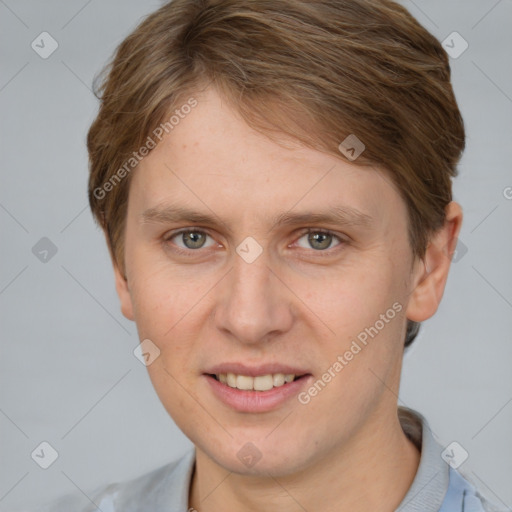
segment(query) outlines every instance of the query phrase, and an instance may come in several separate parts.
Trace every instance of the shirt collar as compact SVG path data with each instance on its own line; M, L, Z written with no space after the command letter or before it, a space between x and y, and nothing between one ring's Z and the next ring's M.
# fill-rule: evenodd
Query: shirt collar
M436 440L425 417L416 411L405 407L398 407L398 415L402 428L407 436L421 451L420 463L413 482L407 493L395 512L424 512L428 510L439 510L447 492L449 484L449 467L441 457L442 447ZM172 464L172 471L167 472L167 478L153 489L151 503L146 502L154 512L174 511L187 512L189 508L189 490L195 466L195 448L191 448L181 459Z
M441 458L442 447L435 438L425 417L416 411L405 407L398 407L398 415L402 428L407 436L421 451L420 463L412 484L396 511L401 512L425 512L425 510L439 510L447 492L449 484L449 465Z

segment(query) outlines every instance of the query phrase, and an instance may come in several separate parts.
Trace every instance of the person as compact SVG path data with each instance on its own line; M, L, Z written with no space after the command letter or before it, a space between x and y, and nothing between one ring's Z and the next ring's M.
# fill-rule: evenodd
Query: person
M102 104L86 138L90 159L89 198L91 208L109 247L122 314L137 324L141 355L162 405L194 446L184 457L127 482L114 483L79 498L68 497L51 510L116 511L368 511L470 511L497 510L457 468L457 449L443 450L422 413L396 405L404 351L416 339L421 323L437 312L444 290L463 217L461 205L452 200L451 186L465 142L464 124L452 89L448 57L441 44L400 5L390 0L251 0L173 0L147 17L119 46L96 91Z

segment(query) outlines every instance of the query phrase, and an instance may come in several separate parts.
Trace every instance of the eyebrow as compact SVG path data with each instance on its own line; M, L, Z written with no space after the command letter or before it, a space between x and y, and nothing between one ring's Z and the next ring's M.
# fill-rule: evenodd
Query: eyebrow
M310 223L320 224L322 223L356 227L371 228L374 220L371 216L351 207L345 206L333 206L323 211L316 211L314 212L306 211L295 213L290 211L284 212L270 219L273 227L278 226L291 226ZM165 206L158 206L147 209L140 216L141 223L170 223L185 222L199 224L216 225L220 224L224 225L229 233L232 234L232 229L216 215L204 213L182 206L174 205L169 205Z

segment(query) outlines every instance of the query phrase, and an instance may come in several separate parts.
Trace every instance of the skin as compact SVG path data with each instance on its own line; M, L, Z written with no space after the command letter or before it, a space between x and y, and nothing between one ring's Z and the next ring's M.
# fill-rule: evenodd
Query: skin
M461 207L453 201L446 207L446 225L433 236L424 260L414 260L407 236L407 207L383 170L361 168L345 160L291 143L285 148L247 126L212 88L196 96L198 104L140 164L132 176L125 234L126 280L114 262L116 286L124 316L136 322L140 339L151 339L161 354L148 368L150 378L166 410L196 447L196 464L190 489L189 506L201 512L220 511L390 511L398 507L414 479L421 455L402 432L396 413L407 318L421 322L435 314L444 291L453 252L462 221ZM397 301L404 308L305 406L293 398L275 410L263 413L241 413L227 407L214 396L202 374L210 366L224 362L241 362L251 365L278 362L306 368L317 381L365 328L371 326ZM322 211L328 206L349 206L373 217L367 227L329 222L276 225L269 219L286 212ZM182 205L215 217L217 224L143 221L142 212L164 204ZM235 250L247 236L253 237L264 251L253 263L247 263ZM262 456L253 467L246 467L237 457L238 449L252 441ZM183 228L199 228L208 235L196 242L170 235ZM333 231L332 239L308 240L307 228ZM187 255L176 253L180 247Z

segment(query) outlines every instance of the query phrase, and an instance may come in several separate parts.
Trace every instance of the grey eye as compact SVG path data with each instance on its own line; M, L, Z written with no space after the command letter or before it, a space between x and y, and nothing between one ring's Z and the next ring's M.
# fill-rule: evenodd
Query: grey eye
M204 244L206 236L204 233L194 232L182 233L182 239L184 243L188 248L195 249L202 247Z
M181 248L188 249L199 249L205 246L206 239L210 237L208 234L202 231L198 230L190 230L186 231L183 231L176 233L167 240L171 240L176 239L176 245Z
M310 246L304 248L312 248L315 250L321 251L330 248L333 240L338 237L330 233L319 231L310 231L302 236L299 240L307 237L307 242Z

